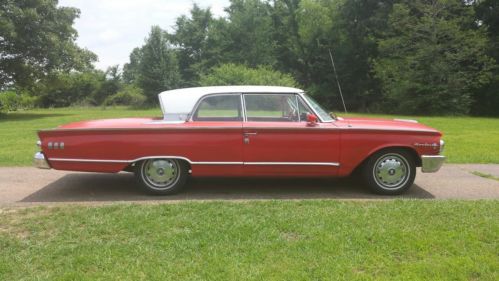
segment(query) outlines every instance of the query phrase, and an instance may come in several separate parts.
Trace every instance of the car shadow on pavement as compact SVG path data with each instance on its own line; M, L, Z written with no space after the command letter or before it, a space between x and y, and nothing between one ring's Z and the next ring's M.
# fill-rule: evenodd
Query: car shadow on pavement
M76 173L66 175L22 199L21 202L72 202L115 201L153 201L162 200L166 201L179 200L229 200L240 199L245 200L262 199L373 199L414 198L434 198L433 195L417 185L413 185L409 191L400 196L382 196L373 194L367 189L353 179L306 179L246 178L191 178L186 187L181 193L169 196L152 196L145 193L137 186L133 174L126 173L112 174L84 173Z

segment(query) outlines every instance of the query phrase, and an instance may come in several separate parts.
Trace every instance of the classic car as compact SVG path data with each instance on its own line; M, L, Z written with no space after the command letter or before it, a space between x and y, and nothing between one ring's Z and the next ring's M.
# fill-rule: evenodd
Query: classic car
M159 97L163 118L134 118L101 120L77 122L38 132L40 152L35 154L34 163L37 167L61 170L116 173L122 171L134 172L139 185L152 194L172 194L181 190L189 177L346 177L355 172L362 176L367 186L375 192L382 194L400 194L412 186L416 175L416 167L421 167L421 171L431 173L439 170L445 159L441 154L444 147L440 132L412 120L394 119L342 118L329 113L307 94L297 88L267 86L222 86L179 89L162 92Z

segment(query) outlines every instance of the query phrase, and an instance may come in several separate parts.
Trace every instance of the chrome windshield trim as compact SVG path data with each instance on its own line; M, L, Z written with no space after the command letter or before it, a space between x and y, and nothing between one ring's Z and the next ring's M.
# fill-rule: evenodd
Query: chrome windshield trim
M340 164L336 162L249 162L227 161L192 161L186 157L176 156L148 156L129 160L102 159L91 159L69 158L50 158L49 161L72 162L97 163L122 163L127 164L132 163L143 160L150 159L164 158L179 159L184 160L193 165L280 165L307 166L340 166Z
M305 103L319 119L321 122L322 123L332 123L336 121L333 117L331 121L325 121L317 112L314 108L304 96L307 93L303 92L301 92L297 94L301 96L300 97Z

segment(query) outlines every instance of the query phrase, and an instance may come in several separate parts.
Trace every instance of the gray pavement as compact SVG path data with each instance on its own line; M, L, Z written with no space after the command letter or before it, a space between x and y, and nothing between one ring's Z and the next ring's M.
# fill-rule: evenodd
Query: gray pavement
M51 170L41 170L29 167L6 167L0 168L0 206L18 206L61 203L86 203L95 204L119 202L175 202L181 200L248 200L271 199L321 199L332 198L339 199L382 200L398 198L437 199L499 199L499 181L480 177L472 174L473 171L499 176L499 165L469 164L447 164L436 174L425 174L418 172L414 186L405 194L401 196L381 196L372 194L354 179L257 179L239 178L235 179L207 178L195 178L190 180L184 192L171 196L151 196L143 193L135 184L133 175L128 173L110 174L68 172Z

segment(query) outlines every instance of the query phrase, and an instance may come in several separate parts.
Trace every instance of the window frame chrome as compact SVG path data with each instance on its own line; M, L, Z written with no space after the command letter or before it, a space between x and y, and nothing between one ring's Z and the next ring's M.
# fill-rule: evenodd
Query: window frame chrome
M244 97L246 95L295 95L297 104L298 106L298 99L300 99L304 105L308 108L309 112L313 113L318 119L322 123L331 123L336 121L334 118L330 121L324 121L321 117L310 104L303 96L306 93L302 92L278 92L274 93L262 92L251 92L247 93L239 92L232 93L211 93L201 96L194 106L192 111L188 115L186 122L205 122L203 121L197 121L193 120L193 116L198 109L203 100L209 97L218 96L226 96L239 95L241 100L241 107L242 121L223 121L226 122L247 122L247 114L246 105ZM302 122L300 116L298 122Z
M234 96L238 95L241 96L241 100L242 98L242 93L211 93L213 94L208 94L201 96L194 106L193 109L188 115L186 122L215 122L213 121L201 121L193 120L193 117L195 113L198 109L202 102L207 98L217 96ZM245 118L245 110L243 106L242 100L240 104L241 108L241 114L242 120L234 121L227 121L221 120L219 121L228 122L244 122Z
M301 92L297 94L301 96L300 97L305 103L312 111L320 121L322 123L332 123L336 121L335 117L334 119L333 117L332 120L328 121L323 120L322 118L315 110L308 101L308 100L303 97L305 94L305 92Z
M247 114L245 101L244 96L247 95L289 95L297 97L298 95L298 93L294 92L278 92L274 93L262 92L252 92L250 93L243 93L241 94L244 106L244 110L245 116L244 122L248 122L247 119ZM254 122L267 122L265 121L251 121ZM299 117L299 121L291 121L294 122L300 122L300 118ZM296 101L296 105L298 106L297 99Z

